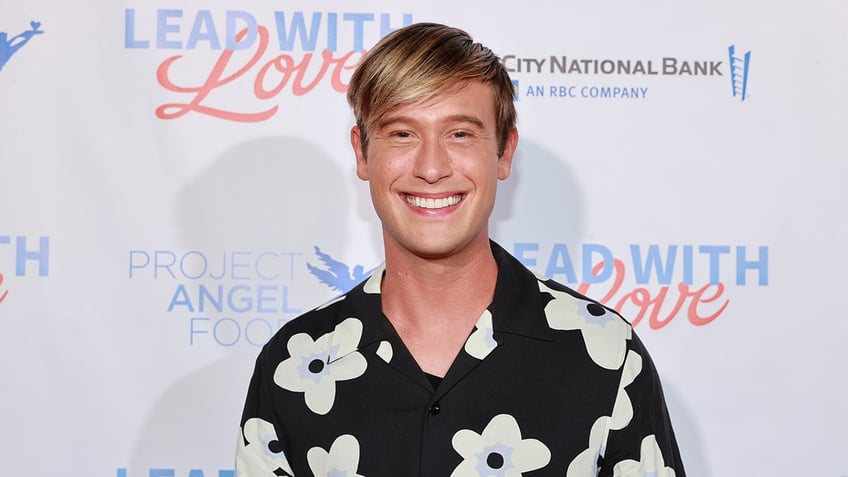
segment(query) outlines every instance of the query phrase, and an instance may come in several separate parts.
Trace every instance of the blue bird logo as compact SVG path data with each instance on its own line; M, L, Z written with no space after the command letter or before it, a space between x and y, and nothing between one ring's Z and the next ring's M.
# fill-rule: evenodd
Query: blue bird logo
M35 21L30 22L31 29L23 32L9 39L7 32L0 32L0 71L3 67L16 52L32 39L33 35L42 34L45 32L39 29L42 23Z
M346 293L369 275L376 267L365 273L363 265L355 265L351 271L349 266L341 262L334 259L329 255L321 251L320 247L314 246L315 253L326 269L320 268L307 263L308 270L323 283L332 289L342 293Z

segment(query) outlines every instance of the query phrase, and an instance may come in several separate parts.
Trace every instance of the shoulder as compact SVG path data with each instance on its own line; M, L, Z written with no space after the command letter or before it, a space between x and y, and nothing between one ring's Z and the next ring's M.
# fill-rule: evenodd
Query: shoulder
M381 312L380 295L369 290L370 278L348 292L294 318L281 327L264 346L261 354L273 361L278 361L290 355L293 346L307 342L329 346L337 345L340 341L349 342L354 349L360 342L365 328L373 329L373 323Z

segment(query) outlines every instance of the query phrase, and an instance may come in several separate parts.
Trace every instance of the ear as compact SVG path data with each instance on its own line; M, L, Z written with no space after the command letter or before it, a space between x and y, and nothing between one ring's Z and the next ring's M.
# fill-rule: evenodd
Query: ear
M358 178L366 182L369 178L367 163L365 155L362 146L362 140L360 128L355 126L351 129L350 136L351 145L354 151L356 160L356 173Z
M511 172L511 168L514 155L517 148L518 140L518 132L516 127L512 127L509 132L505 145L503 154L498 159L498 179L503 180L507 179Z

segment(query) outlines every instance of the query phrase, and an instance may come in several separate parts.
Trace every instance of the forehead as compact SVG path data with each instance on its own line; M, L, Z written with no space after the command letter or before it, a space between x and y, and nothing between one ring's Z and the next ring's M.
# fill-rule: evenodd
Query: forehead
M473 117L486 126L495 126L495 95L492 84L476 81L462 81L451 87L419 100L399 105L387 110L380 118L377 124L384 124L401 118L413 120L441 119L447 117Z

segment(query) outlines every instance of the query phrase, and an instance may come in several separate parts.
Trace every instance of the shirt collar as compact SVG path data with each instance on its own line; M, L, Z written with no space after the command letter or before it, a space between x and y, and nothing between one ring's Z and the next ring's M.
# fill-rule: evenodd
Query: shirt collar
M539 278L499 245L495 241L490 241L493 254L498 266L498 275L493 302L489 308L492 314L493 326L494 331L513 334L548 341L552 340L551 330L545 317L544 308L550 298L540 292L539 285Z

